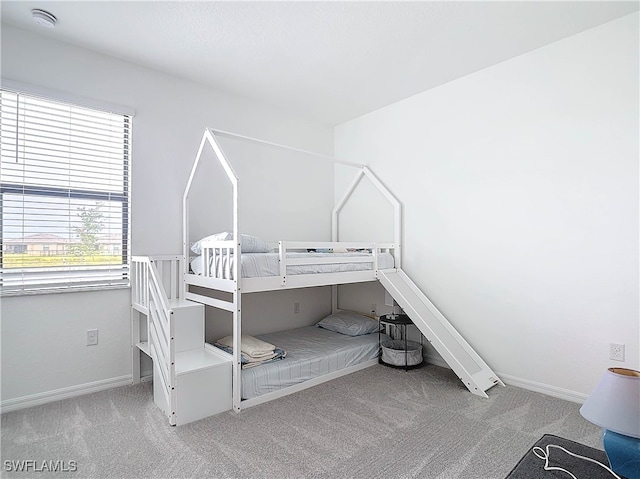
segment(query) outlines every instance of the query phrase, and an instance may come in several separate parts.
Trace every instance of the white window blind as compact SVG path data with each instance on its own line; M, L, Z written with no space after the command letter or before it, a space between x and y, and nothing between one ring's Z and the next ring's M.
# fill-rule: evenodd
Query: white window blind
M131 120L130 116L99 111L2 89L0 99L0 207L1 257L0 284L3 294L8 294L94 288L129 285L129 172Z

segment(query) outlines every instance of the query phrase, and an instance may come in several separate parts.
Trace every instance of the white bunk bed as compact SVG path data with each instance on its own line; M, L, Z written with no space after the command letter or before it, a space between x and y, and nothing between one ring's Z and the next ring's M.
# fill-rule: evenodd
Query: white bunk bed
M376 281L379 270L395 271L400 265L400 203L364 165L347 164L360 168L341 201L335 207L332 214L332 242L320 242L279 241L277 252L247 253L242 252L244 238L256 239L243 234L239 229L238 190L238 178L215 136L225 136L287 150L291 148L220 131L206 129L183 198L183 242L185 258L193 258L193 238L190 238L189 219L189 193L206 144L211 146L231 185L233 198L232 229L228 234L197 239L199 256L185 263L185 299L231 312L233 316L233 379L232 384L233 408L237 411L376 364L378 353L378 334L370 335L367 354L355 354L358 360L349 362L332 361L337 367L317 370L316 374L286 381L281 389L271 385L263 387L260 394L248 393L249 388L243 388L243 382L271 368L285 368L294 362L287 358L277 364L264 365L247 372L241 368L242 294L288 289ZM394 214L393 242L384 244L369 242L338 242L338 221L340 212L360 181L366 177L392 206ZM231 293L231 300L218 299L220 295L204 294L192 291L192 286L220 293ZM336 339L334 343L337 349L346 347L339 333L333 333ZM302 331L295 331L277 339L287 345L291 335ZM332 310L337 312L337 295L334 287ZM330 342L323 346L328 357L336 353L327 347ZM220 240L221 236L235 238ZM310 155L321 156L308 152L301 152Z
M332 285L332 312L338 313L337 284L379 281L409 316L415 325L473 394L488 398L485 391L497 384L505 385L430 301L401 269L401 205L366 166L342 162L360 169L332 213L332 242L279 241L277 251L252 253L245 240L254 238L242 234L239 225L238 178L215 136L226 137L317 156L321 155L206 128L183 197L183 255L132 258L132 322L134 383L140 381L140 351L153 359L154 400L165 412L171 424L182 424L230 409L235 411L266 402L376 364L378 360L378 332L354 338L313 327L262 336L277 346L291 349L289 357L249 369L242 369L242 296L249 293ZM189 195L206 146L211 147L231 186L232 196L232 228L227 233L192 239L189 224ZM390 205L393 212L392 242L383 244L372 242L339 242L339 214L360 182L365 176ZM232 316L231 354L204 341L204 305L228 312ZM296 346L302 338L317 340L318 333L324 342L307 359L297 353ZM287 367L306 369L306 373L288 374ZM334 360L316 362L319 356L329 357ZM279 382L273 383L272 377L284 378ZM308 351L310 342L301 348Z

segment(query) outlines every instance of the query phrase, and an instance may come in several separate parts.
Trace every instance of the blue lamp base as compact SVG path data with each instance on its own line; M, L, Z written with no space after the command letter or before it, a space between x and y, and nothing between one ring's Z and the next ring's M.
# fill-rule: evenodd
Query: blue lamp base
M610 463L611 469L617 474L627 479L640 479L640 439L622 435L605 429L603 433L603 441L604 449Z

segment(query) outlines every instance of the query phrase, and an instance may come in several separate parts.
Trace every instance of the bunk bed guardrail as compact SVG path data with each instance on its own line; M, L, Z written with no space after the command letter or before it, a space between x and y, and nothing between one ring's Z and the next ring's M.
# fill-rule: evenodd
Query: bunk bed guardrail
M279 276L282 287L287 284L288 266L316 266L336 264L346 265L353 264L373 264L369 270L372 276L378 268L378 255L382 253L388 253L395 256L396 245L388 243L352 242L322 242L278 241L278 250ZM226 241L202 240L201 246L204 259L203 263L204 267L203 276L207 278L215 278L225 280L234 280L233 262L237 245L234 240ZM360 252L369 253L365 256L341 256L337 255L319 256L309 256L305 255L293 256L289 254L309 251L339 253ZM227 285L229 292L233 291L234 286ZM222 282L219 289L225 289Z

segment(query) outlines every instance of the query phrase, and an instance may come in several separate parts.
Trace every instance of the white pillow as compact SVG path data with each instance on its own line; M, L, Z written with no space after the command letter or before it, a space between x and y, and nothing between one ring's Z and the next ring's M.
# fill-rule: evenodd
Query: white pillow
M350 336L358 336L379 331L379 325L378 321L361 314L348 311L340 311L326 317L317 324L319 327Z
M265 241L257 237L245 234L241 234L241 246L242 252L249 253L265 253L270 251L269 247ZM201 242L206 240L219 241L233 240L233 233L229 232L222 232L205 237L193 244L191 250L196 254L200 255L202 252Z
M198 275L202 275L204 272L204 257L199 255L191 260L190 265L191 263L191 268L194 274Z

